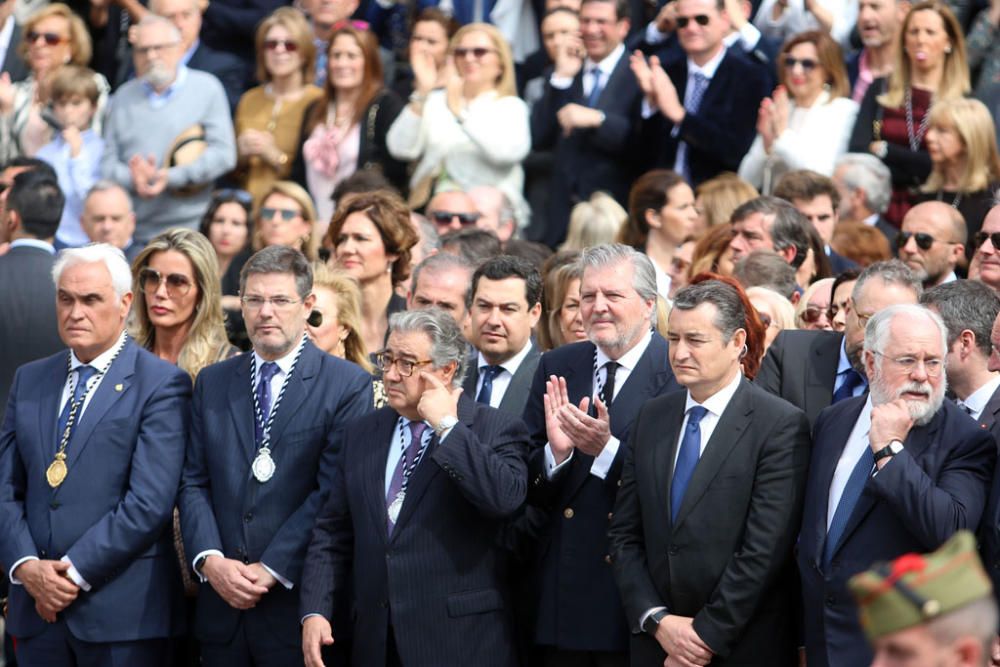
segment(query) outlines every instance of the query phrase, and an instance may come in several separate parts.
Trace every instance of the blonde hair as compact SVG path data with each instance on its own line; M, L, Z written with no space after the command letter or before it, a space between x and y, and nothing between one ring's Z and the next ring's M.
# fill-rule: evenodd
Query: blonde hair
M348 334L344 342L344 358L356 364L368 373L372 373L373 369L361 333L361 292L356 280L345 272L330 268L325 262L312 262L314 292L319 288L326 288L332 292L336 300L339 323L348 329Z
M43 7L30 16L21 27L22 40L18 48L18 52L23 58L27 57L30 46L25 35L34 30L38 23L45 19L56 16L60 17L67 21L68 26L70 51L70 63L81 66L88 66L92 56L92 43L88 29L82 19L66 4L56 2Z
M486 23L470 23L460 28L451 39L449 47L449 54L453 55L455 49L463 37L471 33L478 32L487 35L497 52L501 67L501 72L498 80L495 84L495 89L500 97L517 96L516 83L512 53L509 44L496 27Z
M317 260L320 240L319 236L315 233L318 215L310 195L297 183L289 181L278 181L273 183L260 200L260 205L255 213L255 223L253 227L253 248L255 252L264 248L260 219L260 210L268 198L273 194L280 194L294 200L300 208L302 217L310 225L310 232L302 243L301 251L309 261Z
M755 296L767 302L774 311L775 316L774 321L781 326L781 330L788 330L797 328L795 321L795 310L790 301L780 294L768 288L757 286L746 288L746 295L752 301Z
M582 250L586 248L614 242L628 218L626 210L609 195L603 192L594 192L588 201L578 203L572 208L566 239L559 250Z
M138 344L148 350L152 350L155 342L155 328L149 318L146 297L139 278L140 271L148 265L153 255L171 250L181 253L191 262L198 291L198 300L195 307L193 323L178 360L178 366L194 379L203 368L226 357L231 347L226 334L221 303L221 287L218 275L218 261L211 243L197 231L180 228L165 231L153 238L135 259L132 266L134 303L130 313L129 331Z
M836 278L824 278L814 282L806 288L794 308L795 322L796 328L804 328L806 324L802 319L804 313L812 296L820 289L828 286L831 290L831 300L832 298L832 288Z
M275 26L280 26L286 29L290 34L291 39L295 42L302 61L300 71L302 75L304 85L312 82L313 78L316 56L316 48L313 38L313 32L308 22L300 11L291 7L279 7L259 24L255 37L256 63L256 79L263 84L269 82L272 77L265 67L266 51L264 47L267 33Z
M912 78L910 61L905 51L905 37L912 18L917 12L930 11L937 13L941 18L946 32L951 43L951 52L945 54L944 69L939 89L933 92L933 102L962 97L970 91L969 68L966 53L966 48L962 29L952 10L946 5L936 0L924 0L913 5L904 20L897 39L894 60L894 68L888 78L888 90L877 98L878 103L887 108L898 108L904 106L906 89L910 87Z
M582 267L579 262L579 253L575 252L560 253L560 259L564 259L566 263L550 268L545 274L543 285L543 305L548 314L544 320L540 320L538 331L539 342L543 350L550 350L565 344L560 331L560 314L567 295L569 285L574 280L582 280Z
M725 172L713 178L700 184L696 190L696 197L701 199L700 209L709 227L729 223L732 213L742 204L761 195L752 185L735 174L730 172Z
M959 192L977 192L987 189L991 183L1000 180L1000 158L996 144L995 126L991 113L983 103L973 98L958 98L935 103L930 110L929 127L946 127L955 131L959 136L965 149L966 163L959 182ZM936 162L922 190L926 192L938 191L944 188L944 175L940 166Z

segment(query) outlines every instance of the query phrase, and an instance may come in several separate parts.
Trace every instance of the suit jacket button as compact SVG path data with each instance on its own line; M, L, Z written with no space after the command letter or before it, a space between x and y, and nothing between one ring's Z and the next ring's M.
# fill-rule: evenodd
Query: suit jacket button
M833 596L827 596L826 600L825 601L827 606L830 607L834 607L835 605L835 600Z
M611 512L609 512L607 516L607 517L609 521L613 519L613 513Z
M571 508L566 508L563 513L563 514L566 519L570 519L574 517L575 513L573 509Z
M610 555L605 555L604 559L605 563L610 564L612 563L612 559Z
M388 608L388 601L386 600L381 600L378 602L378 606L383 609Z
M622 481L620 478L617 482L617 486L620 487L621 487L622 483Z
M50 502L50 509L55 510L59 508L61 504L55 501Z
M248 523L252 521L253 517L252 513L249 512L244 515L244 521Z
M677 555L678 551L677 547L673 546L671 546L668 550L668 554L672 556Z

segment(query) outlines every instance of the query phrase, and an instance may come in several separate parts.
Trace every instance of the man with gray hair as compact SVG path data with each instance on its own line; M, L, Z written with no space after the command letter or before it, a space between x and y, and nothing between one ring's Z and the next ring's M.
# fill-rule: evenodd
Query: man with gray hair
M892 189L891 174L887 166L876 156L865 153L848 153L838 159L832 179L840 194L839 218L841 222L852 223L861 223L876 227L887 239L891 248L895 251L897 229L883 217L890 201Z
M855 602L847 591L847 579L877 562L890 560L903 554L937 548L960 529L975 530L983 514L998 450L994 439L951 400L945 400L946 381L947 329L939 316L921 305L902 304L890 306L870 315L865 331L863 357L870 388L868 395L849 398L823 411L816 423L797 556L802 582L806 655L809 667L850 667L872 663L872 651L864 639Z
M107 243L122 250L130 264L144 248L135 242L134 237L136 222L129 194L123 187L108 179L103 179L96 182L87 193L81 216L81 226L91 242Z
M460 388L468 359L465 339L451 315L437 308L397 313L390 318L387 346L377 357L388 395L388 407L347 424L342 455L324 464L324 476L332 481L329 497L318 517L305 564L300 607L305 665L321 667L323 647L352 636L352 621L340 611L356 606L353 624L353 663L360 665L474 665L504 667L517 665L504 552L496 540L505 520L523 504L527 489L527 433L520 420L465 396Z
M217 78L207 73L191 69L182 63L181 36L174 24L159 15L147 14L134 29L133 50L137 78L122 85L114 95L104 132L105 144L101 168L102 176L126 188L132 196L137 218L136 237L142 245L164 229L178 226L196 229L211 197L211 186L215 179L231 170L236 164L235 140L225 93Z
M437 307L451 315L464 330L468 325L468 313L467 300L475 267L461 256L448 253L438 253L428 257L414 268L411 288L407 300L407 308L411 310Z
M124 330L132 299L130 270L120 250L104 243L63 251L53 267L59 335L69 350L22 366L16 373L0 437L0 565L11 579L7 630L17 638L17 663L26 667L58 665L167 665L171 638L180 630L180 596L171 520L188 434L191 381L185 372L143 350Z
M655 272L649 257L623 244L605 244L582 251L581 315L589 340L559 347L541 356L524 414L534 447L531 460L532 492L528 517L545 514L546 534L531 536L547 543L534 567L539 586L535 641L550 664L581 664L593 660L607 660L606 664L627 664L629 625L621 606L621 599L606 557L609 552L607 533L630 428L644 401L679 387L669 366L666 341L652 329L657 299ZM526 518L517 525L522 535L528 534Z
M769 196L762 196L739 205L731 217L734 235L730 244L733 254L733 261L737 262L754 250L769 250L781 255L786 262L797 269L804 263L809 247L808 220L790 203L778 198Z

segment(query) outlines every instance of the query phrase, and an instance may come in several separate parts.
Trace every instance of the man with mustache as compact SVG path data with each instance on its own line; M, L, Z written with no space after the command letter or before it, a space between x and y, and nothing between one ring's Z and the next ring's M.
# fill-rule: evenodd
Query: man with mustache
M865 328L863 358L871 393L842 401L822 412L817 420L797 556L803 589L805 645L809 667L848 667L871 663L873 657L858 621L857 608L847 589L847 579L874 564L909 552L933 551L960 529L976 529L985 506L996 457L995 440L952 401L945 401L947 330L938 315L919 305L892 305L871 316Z

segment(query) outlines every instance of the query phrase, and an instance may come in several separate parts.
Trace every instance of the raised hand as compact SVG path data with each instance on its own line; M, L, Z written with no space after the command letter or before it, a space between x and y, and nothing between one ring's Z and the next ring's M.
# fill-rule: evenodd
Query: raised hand
M424 382L425 387L417 406L417 410L421 417L429 423L433 428L437 429L442 419L449 416L457 417L457 407L459 398L463 391L462 386L453 389L447 386L436 376L423 370L420 375Z

